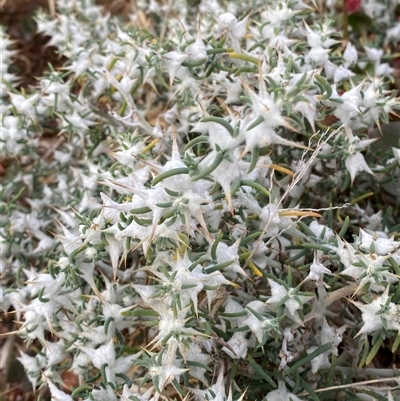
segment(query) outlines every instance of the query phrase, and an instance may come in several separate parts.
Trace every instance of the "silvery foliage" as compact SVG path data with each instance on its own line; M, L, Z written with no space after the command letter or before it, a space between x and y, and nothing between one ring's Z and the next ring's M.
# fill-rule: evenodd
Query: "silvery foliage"
M358 207L371 182L400 175L399 148L388 149L381 158L367 157L369 127L389 121L389 114L399 108L399 99L387 89L392 72L380 43L396 43L398 26L387 11L399 2L364 1L365 12L382 27L373 42L362 45L353 38L345 45L333 21L307 1L220 2L216 0L200 0L195 8L190 2L138 1L127 23L109 15L90 1L64 0L57 3L58 15L53 19L41 11L36 16L38 28L67 60L63 69L53 70L39 79L37 87L26 92L12 88L17 79L9 70L11 44L2 30L2 157L10 160L7 177L1 185L3 222L1 228L1 310L14 312L21 325L18 334L30 344L37 339L42 346L36 355L21 353L20 359L34 388L47 383L54 399L67 401L79 396L86 400L151 400L181 398L201 400L264 399L269 401L299 399L298 394L327 386L326 377L341 348L340 365L353 367L374 357L368 350L370 340L379 346L385 338L394 338L400 329L399 288L400 243L394 217L387 211ZM69 396L63 386L63 372L68 370L79 378L80 387ZM325 8L334 13L334 1ZM345 233L351 224L354 236ZM346 191L350 203L340 196Z

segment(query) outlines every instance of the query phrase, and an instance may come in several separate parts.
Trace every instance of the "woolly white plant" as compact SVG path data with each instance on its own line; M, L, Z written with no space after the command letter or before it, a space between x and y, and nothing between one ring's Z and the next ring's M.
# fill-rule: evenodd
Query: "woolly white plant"
M2 155L12 161L2 187L4 220L1 227L1 307L4 313L15 312L21 324L18 333L29 344L36 340L42 345L35 356L22 353L20 359L34 388L47 384L54 400L175 400L296 400L304 396L314 400L323 388L347 383L339 369L369 364L386 338L397 350L400 330L399 302L400 250L397 209L382 206L381 199L370 191L383 191L381 184L400 176L398 147L383 149L377 155L367 152L373 141L367 131L375 125L382 127L399 108L399 99L390 88L391 68L380 44L394 42L395 21L366 1L365 14L376 13L376 24L371 24L371 43L360 43L354 33L345 44L335 13L341 3L308 1L222 2L208 0L166 3L138 1L126 23L87 0L58 1L54 20L42 11L35 16L38 28L67 60L62 70L53 69L26 92L13 88L6 55L2 70L7 84L3 98ZM64 386L63 372L75 374L79 385L70 391ZM387 389L372 388L371 396L388 397ZM357 397L357 387L352 387L345 395ZM45 145L50 130L53 141ZM397 2L386 2L393 11Z

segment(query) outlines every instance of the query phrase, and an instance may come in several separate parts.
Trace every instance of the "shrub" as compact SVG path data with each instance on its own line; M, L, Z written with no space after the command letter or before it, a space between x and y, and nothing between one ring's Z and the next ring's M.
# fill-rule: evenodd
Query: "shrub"
M36 16L38 31L50 37L50 42L67 61L62 69L51 68L32 89L16 89L17 75L9 66L13 48L3 30L2 158L7 161L7 174L2 183L1 269L1 308L5 313L13 311L20 326L17 333L37 350L19 355L34 389L47 383L53 400L155 400L162 399L231 400L368 399L387 399L396 395L384 386L363 387L360 378L382 378L386 370L365 369L386 342L395 352L400 342L400 258L398 189L400 170L399 142L387 147L370 134L375 125L384 133L400 104L392 85L391 51L398 40L399 23L394 20L397 1L363 1L357 15L367 21L340 26L342 2L262 1L220 2L213 0L168 2L138 1L127 23L111 16L88 0L58 2L55 19L40 11ZM77 385L69 391L64 384L65 371L76 376Z

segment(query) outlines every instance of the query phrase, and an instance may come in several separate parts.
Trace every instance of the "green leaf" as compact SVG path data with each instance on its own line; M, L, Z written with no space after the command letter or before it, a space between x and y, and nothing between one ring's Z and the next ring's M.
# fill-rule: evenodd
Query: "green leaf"
M153 180L151 184L153 186L154 186L165 179L176 175L185 174L189 174L189 171L187 167L177 167L179 168L172 169L164 172L156 176Z
M222 125L229 133L233 138L234 135L234 130L230 124L229 122L228 122L224 119L220 117L210 116L211 117L206 117L201 119L200 122L213 122Z
M291 374L294 371L305 365L309 364L311 361L320 355L329 350L333 347L330 343L327 343L319 347L314 351L306 356L302 358L293 364L286 372L287 375Z
M222 270L223 269L229 266L235 262L235 260L231 260L226 262L218 264L217 264L211 267L205 269L205 273L208 274L210 274L216 271Z
M323 100L327 100L331 97L332 93L332 88L330 83L322 76L318 74L317 73L314 77L319 84L318 86L325 91L325 93L322 97Z
M261 366L259 366L257 362L249 355L247 355L247 359L249 362L251 367L255 370L256 374L269 384L274 388L277 388L277 386L273 380L270 377L263 369Z
M300 377L300 382L302 386L309 394L309 395L313 401L320 401L319 397L317 395L314 391L313 389L308 382L304 380Z
M378 352L383 342L384 338L382 335L379 335L379 336L375 341L371 350L368 355L366 359L366 363L367 365L371 362Z
M131 311L127 311L121 312L121 315L126 316L149 317L158 317L159 315L157 312L151 309L138 309Z
M341 229L338 235L339 235L339 237L343 238L343 237L347 231L350 221L349 215L348 217L347 215L344 221Z

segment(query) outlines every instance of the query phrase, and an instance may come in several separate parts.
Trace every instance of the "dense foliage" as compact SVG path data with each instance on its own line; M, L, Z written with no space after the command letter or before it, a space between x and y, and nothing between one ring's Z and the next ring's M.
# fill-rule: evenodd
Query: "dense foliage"
M353 379L381 378L379 369L365 370L386 341L395 353L400 342L400 212L396 191L400 184L400 143L387 146L369 134L374 127L384 130L400 104L392 89L391 51L400 37L400 23L394 20L397 0L363 0L359 14L366 21L360 34L351 24L342 25L342 2L289 0L273 1L137 1L128 23L111 16L88 0L58 1L55 19L40 11L35 18L39 30L67 61L62 69L53 68L30 90L18 89L18 76L10 64L13 51L6 32L2 30L2 118L1 155L7 162L7 174L2 181L1 264L0 308L20 321L19 335L36 351L19 355L34 388L48 384L53 400L217 400L386 400L400 395L393 382L368 387L354 385ZM78 378L72 393L63 384L63 374L67 370Z

